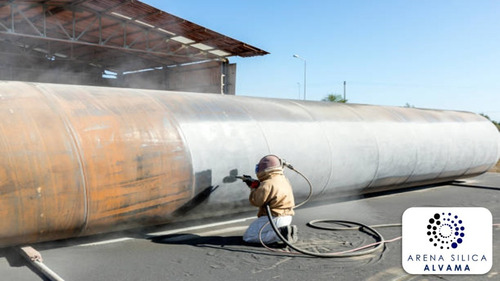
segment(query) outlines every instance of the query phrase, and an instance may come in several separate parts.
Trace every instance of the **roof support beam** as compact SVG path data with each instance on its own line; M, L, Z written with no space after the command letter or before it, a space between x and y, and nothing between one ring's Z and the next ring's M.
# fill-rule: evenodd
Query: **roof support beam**
M18 9L18 12L32 28L41 36L44 36L32 22L29 18L27 18L25 14L22 10Z
M175 54L175 52L166 52L150 51L141 49L125 48L121 46L105 45L106 46L93 43L86 42L80 41L74 41L70 39L63 39L44 37L32 35L25 34L11 33L3 31L0 31L0 35L8 36L8 35L20 37L37 39L50 41L54 42L67 43L74 45L84 45L97 47L102 48L107 48L116 50L120 50L128 52L139 53L150 54L163 57L169 56L189 58L196 58L196 56L192 54L190 55L185 55ZM197 59L204 60L211 60L203 56ZM218 60L218 58L214 58L213 60Z
M61 29L68 39L72 39L72 37L66 30L59 20L55 17L54 18L53 15L54 16L50 10L48 11L47 11L49 15L53 17L53 18L56 23L57 26ZM44 20L46 20L46 17L44 17Z
M7 30L7 33L10 29L1 22L0 23L0 27L4 28L6 32Z
M14 5L11 5L11 30L9 31L14 32L15 32L15 27L14 12Z
M73 41L77 41L81 40L83 36L91 32L95 35L88 35L101 45L108 45L120 35L122 38L121 46L126 49L143 49L149 52L151 30L161 41L173 36L171 35L166 35L155 27L149 27L134 20L144 18L162 13L162 11L157 11L143 14L139 16L127 20L115 17L111 15L99 13L86 8L82 4L86 1L79 1L70 5L66 5L62 6L46 4L35 4L31 3L27 8L22 9L12 9L10 30L14 33L20 33L15 31L16 22L15 17L16 12L22 15L24 19L39 36L46 38L49 30L51 34L61 34L61 36L56 36L57 39L69 39ZM188 43L176 42L184 45L188 48L181 48L188 50L191 54L184 57L201 56L206 56L206 59L212 59L217 57L204 50L193 49ZM37 7L43 9L42 15L29 19L23 12ZM113 30L113 33L104 39L102 31L120 24L122 28ZM61 22L58 15L64 12L70 12L71 20L65 23ZM91 18L94 17L93 21L86 26L83 30L77 30L77 24ZM74 9L77 5L79 10L80 9L92 14L78 18ZM129 0L118 4L105 10L106 13L133 1ZM117 23L103 26L102 16L113 20ZM141 38L146 38L146 47L135 47ZM39 19L42 17L41 28L35 25L34 21ZM55 28L48 28L47 17L50 17L51 23ZM134 26L134 30L129 30L128 26ZM99 21L98 27L95 27L95 21ZM131 37L135 39L130 43L128 42ZM143 35L147 30L148 36ZM6 28L5 23L0 26ZM162 45L156 44L155 48ZM18 5L10 3L11 6ZM49 6L54 8L49 10ZM196 30L202 30L201 27Z
M111 67L122 68L117 60L136 61L140 65L151 67L195 63L200 61L219 60L231 55L240 55L242 49L246 56L265 54L262 50L246 51L243 43L210 30L135 0L107 0L103 1L87 0L6 0L0 2L0 38L3 43L0 46L0 53L17 48L22 55L39 56L42 61L46 59L53 60L100 62L102 67ZM172 27L176 22L180 27ZM201 44L208 44L212 49Z
M95 17L92 22L88 25L87 26L80 34L80 35L75 38L75 40L80 40L81 37L87 33L90 29L96 22L98 19L100 24L101 20L101 16L99 15L95 15Z

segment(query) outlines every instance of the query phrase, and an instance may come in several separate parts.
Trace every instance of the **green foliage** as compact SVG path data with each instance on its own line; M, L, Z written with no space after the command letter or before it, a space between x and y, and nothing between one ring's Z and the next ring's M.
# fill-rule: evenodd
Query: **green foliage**
M348 100L343 98L341 95L331 94L329 94L329 95L322 99L322 101L333 102L343 103L347 103Z
M403 106L406 108L415 108L415 106L408 103L407 103Z

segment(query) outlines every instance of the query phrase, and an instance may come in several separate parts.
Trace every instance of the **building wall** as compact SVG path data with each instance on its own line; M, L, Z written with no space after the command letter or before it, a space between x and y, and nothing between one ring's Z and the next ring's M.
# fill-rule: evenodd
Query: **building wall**
M30 56L22 56L16 55L4 60L0 65L0 80L15 81L41 82L48 83L73 84L105 86L108 84L108 79L103 79L102 75L103 70L95 67L91 67L88 63L80 63L68 61L56 60L52 60Z
M170 67L165 67L161 69L126 74L121 77L122 83L125 87L135 88L156 89L161 89L175 91L181 91L205 93L226 94L235 95L235 83L236 65L218 61L210 61L208 62Z
M114 78L103 78L104 70L90 66L86 63L66 62L36 58L19 58L9 63L0 64L0 80L69 84L116 87L150 89L208 93L235 95L236 65L227 62L215 61L169 67L159 67L159 69L119 73Z

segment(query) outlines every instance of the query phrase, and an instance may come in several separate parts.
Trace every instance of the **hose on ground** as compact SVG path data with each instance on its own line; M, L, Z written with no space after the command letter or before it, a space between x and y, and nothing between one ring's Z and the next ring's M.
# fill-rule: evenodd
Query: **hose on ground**
M272 228L281 241L289 247L299 253L310 256L325 258L341 258L356 257L373 253L384 248L386 242L392 242L401 239L400 237L387 241L374 227L388 227L399 226L402 224L388 224L373 226L369 226L358 222L342 220L315 220L308 222L308 226L318 229L327 230L352 230L357 228L355 227L346 227L338 228L322 226L318 224L325 223L343 224L346 225L357 226L358 230L363 231L371 235L375 238L376 242L371 244L356 248L338 252L325 253L313 252L300 248L292 244L283 236L273 220L271 210L268 204L266 204L266 213L270 224ZM313 193L313 187L308 178L299 171L294 168L291 164L284 162L284 166L292 170L302 176L309 185L309 193L306 199L302 202L294 206L294 209L304 205L309 201ZM266 224L261 229L259 233L259 238L262 245L269 249L262 240L261 234Z

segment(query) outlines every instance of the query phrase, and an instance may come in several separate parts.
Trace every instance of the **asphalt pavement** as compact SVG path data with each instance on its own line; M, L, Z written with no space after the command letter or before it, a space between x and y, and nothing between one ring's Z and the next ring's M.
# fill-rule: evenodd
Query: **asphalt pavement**
M271 251L259 245L248 245L242 242L241 237L246 228L254 218L256 212L240 214L215 220L172 224L166 226L32 245L43 255L43 263L64 280L266 280L469 280L500 280L500 227L493 227L493 266L486 275L410 275L402 269L402 243L397 238L401 236L401 226L386 227L377 229L386 240L397 239L374 253L353 258L320 258L300 255L281 245L273 245ZM324 219L350 220L370 225L401 223L403 211L411 207L485 207L492 213L494 225L500 223L500 173L487 173L478 177L456 181L452 183L389 192L358 198L337 199L332 202L314 202L297 210L293 222L298 226L299 240L296 245L316 252L339 252L376 242L376 238L367 232L357 230L349 231L325 231L313 229L305 225L311 220ZM0 280L44 280L44 276L22 258L14 248L0 249Z

